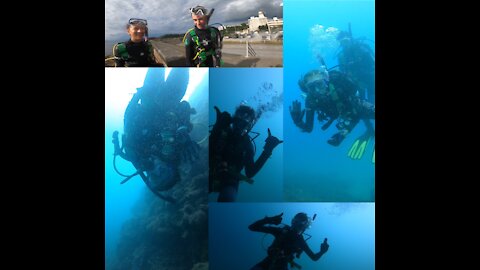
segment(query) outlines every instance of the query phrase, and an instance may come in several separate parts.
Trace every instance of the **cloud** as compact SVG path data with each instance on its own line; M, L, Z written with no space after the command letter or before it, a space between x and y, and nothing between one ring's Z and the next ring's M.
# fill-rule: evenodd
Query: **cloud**
M205 6L208 10L216 8L209 23L220 23L228 25L232 23L245 22L252 16L258 16L258 11L262 9L267 17L283 17L283 0L203 0L205 1L194 0L105 0L105 40L127 40L128 36L125 29L127 21L131 18L142 18L148 20L149 34L151 37L155 37L166 34L179 33L185 33L189 28L193 27L193 23L191 19L189 9L194 6L201 5Z

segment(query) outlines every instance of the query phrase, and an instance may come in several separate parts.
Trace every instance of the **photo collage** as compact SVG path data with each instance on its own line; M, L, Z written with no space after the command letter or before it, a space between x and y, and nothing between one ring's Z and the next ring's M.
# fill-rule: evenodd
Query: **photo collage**
M296 269L375 270L375 0L206 0L202 1L182 0L105 0L105 270L279 270Z

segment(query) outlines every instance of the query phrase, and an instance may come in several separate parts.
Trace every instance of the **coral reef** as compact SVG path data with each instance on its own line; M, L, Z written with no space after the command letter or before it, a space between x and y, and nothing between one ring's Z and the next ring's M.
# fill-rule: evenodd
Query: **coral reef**
M191 164L180 164L181 181L169 192L179 200L174 204L161 200L145 188L144 195L133 209L133 217L123 225L119 244L117 248L117 257L113 264L112 270L153 270L164 269L175 270L208 269L208 229L207 225L208 217L207 207L208 203L208 163L207 140L200 144L200 158ZM200 135L191 137L197 141L201 140Z

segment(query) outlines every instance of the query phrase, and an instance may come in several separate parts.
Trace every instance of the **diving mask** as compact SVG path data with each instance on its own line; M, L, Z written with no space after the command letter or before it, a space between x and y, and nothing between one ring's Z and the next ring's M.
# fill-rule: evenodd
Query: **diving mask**
M139 24L144 24L146 27L147 23L147 20L143 19L135 18L130 18L128 23L132 25Z
M190 12L193 14L203 16L207 15L207 10L202 6L197 6L193 8L190 8Z

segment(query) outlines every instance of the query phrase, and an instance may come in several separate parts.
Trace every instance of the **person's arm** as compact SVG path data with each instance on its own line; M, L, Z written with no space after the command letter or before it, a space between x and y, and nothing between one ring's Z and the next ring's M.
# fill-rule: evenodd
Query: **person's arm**
M125 60L122 58L121 57L118 48L118 44L116 44L113 49L114 53L115 68L116 67L125 67Z
M222 153L227 142L226 141L223 136L228 136L230 129L230 125L232 121L231 115L227 111L221 112L217 106L213 106L216 113L216 121L213 126L211 131L210 131L208 148L209 148L209 164L210 168L217 167L220 157L224 155Z
M193 62L194 52L194 45L190 33L187 33L185 37L184 43L185 45L186 65L187 66L191 67L195 66Z
M314 110L310 108L307 107L305 110L306 110L306 120L304 123L303 121L299 123L298 124L297 126L301 128L303 132L308 132L308 133L312 132L313 128L314 120Z
M278 234L281 230L281 228L269 226L265 226L271 224L273 225L277 225L281 223L283 213L280 214L272 217L266 217L262 219L258 220L253 223L248 227L250 231L268 233L275 235Z
M217 106L213 106L216 113L216 121L213 126L210 134L210 138L213 138L220 135L221 132L227 129L229 129L230 125L232 122L232 118L230 114L231 113L225 112L227 111L221 112L220 110Z
M248 145L246 158L245 163L245 173L248 178L250 178L257 174L259 170L263 167L267 160L272 154L274 148L279 144L283 142L274 136L271 135L270 129L268 129L268 136L265 142L266 142L263 150L257 161L254 162L254 157L253 146L249 139L248 141Z
M321 248L319 252L317 253L313 253L313 252L304 240L302 240L302 250L314 261L315 261L319 260L322 256L324 254L328 251L329 246L327 242L327 238L326 237L324 241L321 245Z
M245 175L249 178L251 178L256 175L259 171L264 165L272 153L264 150L262 152L258 159L254 162L254 157L253 146L250 142L247 147L247 153L245 159Z

